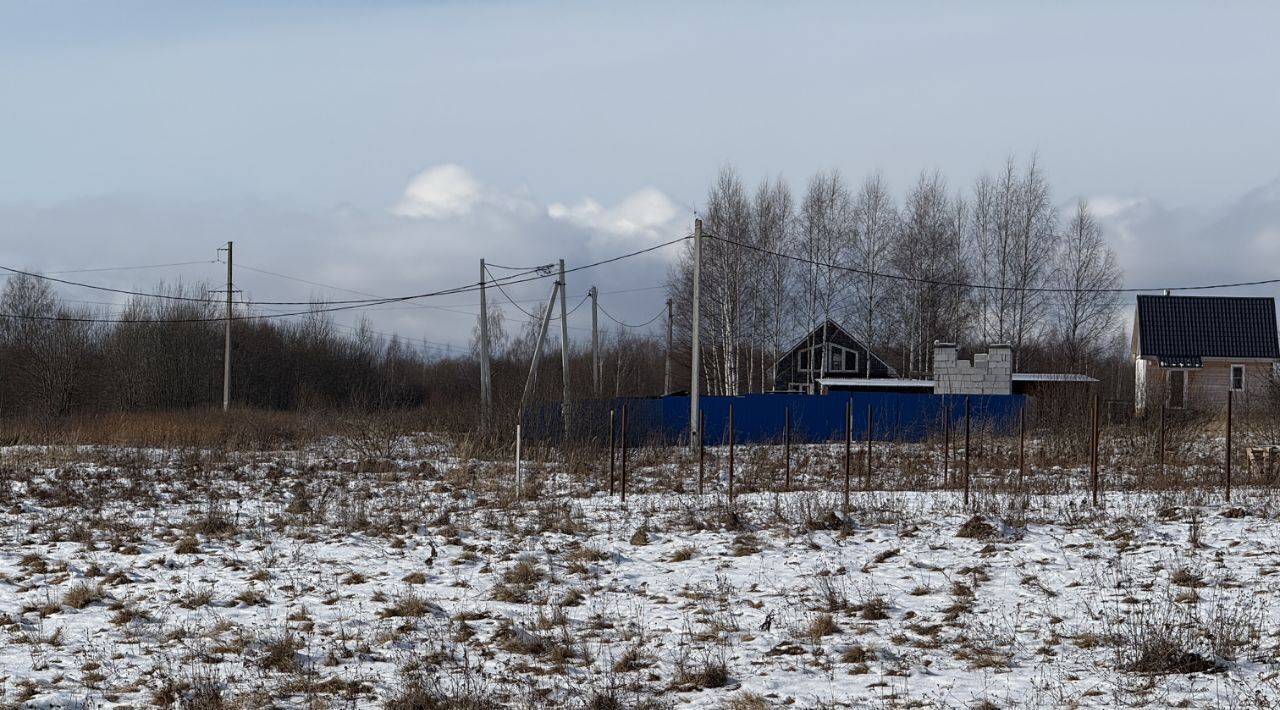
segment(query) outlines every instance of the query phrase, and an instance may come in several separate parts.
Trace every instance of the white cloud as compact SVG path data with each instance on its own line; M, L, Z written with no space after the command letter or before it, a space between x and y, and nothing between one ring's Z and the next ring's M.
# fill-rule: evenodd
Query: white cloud
M406 188L400 202L394 210L395 214L403 216L441 219L469 214L482 198L482 186L466 169L454 164L445 164L427 169L415 177Z
M605 207L592 199L584 198L575 205L567 206L561 203L552 203L547 208L547 214L553 219L564 221L594 232L601 232L608 236L625 238L642 237L649 239L660 237L667 239L673 238L680 222L680 208L661 191L651 187L642 189L629 195L613 207Z

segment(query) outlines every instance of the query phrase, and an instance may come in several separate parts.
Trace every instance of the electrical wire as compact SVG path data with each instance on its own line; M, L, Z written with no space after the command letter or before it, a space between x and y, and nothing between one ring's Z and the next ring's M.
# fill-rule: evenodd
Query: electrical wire
M116 319L82 317L50 316L0 313L0 317L24 320L93 323L189 323L263 320L343 311L368 309L374 306L453 294L476 292L487 284L475 283L436 291L384 299L328 302L327 307L318 307L312 302L289 302L245 301L238 304L246 306L305 305L312 306L306 310L260 315L250 314L203 318L156 319L146 318ZM685 236L679 238L591 263L564 270L566 274L602 266L656 251L692 238ZM147 294L87 285L0 266L0 269L62 283L129 295L152 296L165 296L154 294ZM506 280L508 285L532 282L550 277L553 273L541 273L537 275L517 274L494 281L492 285L499 285L499 281ZM172 300L193 301L205 304L213 303L208 299L199 299L169 296Z
M1280 278L1253 281L1190 286L1147 288L1126 287L1110 288L1068 288L1004 286L932 279L880 272L829 263L772 250L723 237L704 234L703 236L714 240L777 257L811 265L859 274L913 283L984 290L1042 293L1132 293L1155 292L1166 290L1183 291L1212 290L1276 284L1280 282Z
M217 260L202 260L200 261L192 261L132 266L92 268L78 269L44 272L47 275L59 275L79 273L104 272L116 271L139 270L161 268L218 263Z
M626 323L613 317L604 307L597 304L598 308L608 319L621 326L628 328L642 328L651 324L667 313L667 308L664 306L662 310L652 318L644 323L635 325Z

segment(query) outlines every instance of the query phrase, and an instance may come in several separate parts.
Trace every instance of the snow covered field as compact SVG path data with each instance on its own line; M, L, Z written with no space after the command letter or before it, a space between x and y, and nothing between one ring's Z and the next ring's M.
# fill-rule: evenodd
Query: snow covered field
M975 518L955 492L854 492L849 519L841 520L839 494L807 491L742 495L732 509L721 493L632 495L626 500L581 494L584 482L552 470L534 500L515 501L509 465L454 460L444 446L418 442L414 457L359 464L329 450L231 454L186 451L14 448L0 450L0 531L0 703L24 707L590 707L962 707L1269 706L1280 702L1279 506L1272 490L1240 488L1229 506L1215 492L1107 493L1103 509L1092 509L1084 492L1047 495L977 494Z

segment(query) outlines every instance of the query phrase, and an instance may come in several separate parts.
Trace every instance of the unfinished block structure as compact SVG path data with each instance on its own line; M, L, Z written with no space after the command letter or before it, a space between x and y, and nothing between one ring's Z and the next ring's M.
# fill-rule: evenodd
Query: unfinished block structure
M934 394L1008 395L1012 393L1013 365L1012 346L1004 344L991 345L987 353L976 353L972 361L957 359L957 344L937 342L934 347Z

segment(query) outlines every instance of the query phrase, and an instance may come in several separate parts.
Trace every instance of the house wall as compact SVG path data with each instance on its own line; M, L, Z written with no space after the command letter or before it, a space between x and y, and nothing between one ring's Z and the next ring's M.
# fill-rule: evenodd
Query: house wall
M856 352L859 366L857 372L840 372L840 376L865 376L867 358L871 357L871 369L870 376L875 379L895 376L885 363L873 355L863 346L838 328L828 327L827 342ZM806 385L810 382L810 373L799 369L798 354L800 350L811 346L807 338L779 359L775 367L775 389L782 391L794 390L797 386ZM813 338L813 345L821 345L822 339L819 331ZM812 376L815 381L819 375L816 371Z
M1273 370L1272 361L1234 361L1205 359L1201 368L1183 370L1186 374L1186 409L1210 410L1225 407L1226 395L1231 383L1231 366L1236 365L1245 365L1244 390L1235 392L1233 406L1240 408L1249 408L1263 404L1268 396ZM1169 368L1161 368L1155 358L1139 358L1135 363L1135 404L1140 412L1148 408L1157 409L1169 401L1167 384Z

